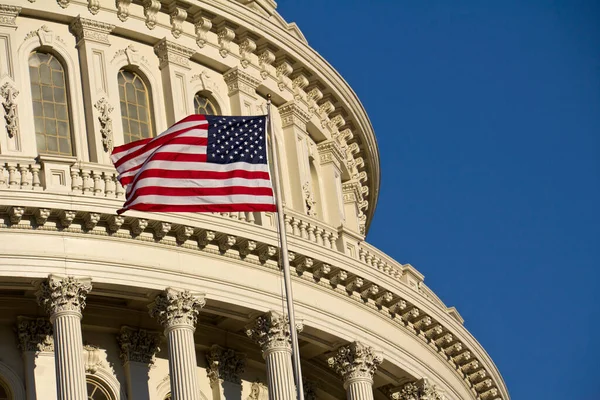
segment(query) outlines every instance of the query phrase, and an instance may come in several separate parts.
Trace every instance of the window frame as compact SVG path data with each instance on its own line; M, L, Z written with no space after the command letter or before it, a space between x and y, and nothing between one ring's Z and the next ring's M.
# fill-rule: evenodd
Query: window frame
M142 83L144 85L146 101L147 124L149 129L149 138L155 137L158 131L156 127L156 122L154 116L154 103L152 93L152 88L146 75L137 68L129 66L120 67L117 73L117 86L119 98L119 114L121 122L123 142L125 144L138 140L146 138L139 133L139 137L134 138L130 132L126 132L124 122L124 118L127 118L128 127L131 128L130 124L132 120L140 124L141 120L129 117L129 109L127 111L127 116L124 115L123 102L127 108L129 108L130 104L135 104L137 113L139 113L139 109L140 105L137 101L137 91L136 94L136 103L131 103L127 101L127 97L126 82L123 88L124 100L121 95L121 87L120 78L122 73L130 73L134 75L134 81L136 76ZM126 139L132 139L129 141Z

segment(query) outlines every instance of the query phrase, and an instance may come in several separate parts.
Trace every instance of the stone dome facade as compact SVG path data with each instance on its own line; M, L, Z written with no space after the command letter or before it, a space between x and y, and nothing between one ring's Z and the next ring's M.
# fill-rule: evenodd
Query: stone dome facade
M281 160L282 186L293 279L305 391L306 399L453 399L509 400L508 392L492 360L465 328L456 309L445 306L423 282L423 277L412 265L399 263L364 241L377 201L380 179L377 142L367 114L350 86L307 42L297 25L284 21L271 0L0 0L0 322L0 400L91 399L95 400L246 399L291 398L289 343L282 308L282 286L275 216L270 213L170 214L131 212L117 216L125 195L108 156L115 146L158 134L188 114L258 115L266 112L266 95L273 95L275 148Z

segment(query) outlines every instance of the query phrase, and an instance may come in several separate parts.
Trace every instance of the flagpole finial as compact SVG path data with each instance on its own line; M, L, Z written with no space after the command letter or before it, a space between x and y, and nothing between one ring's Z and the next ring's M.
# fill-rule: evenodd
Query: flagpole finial
M271 101L272 97L270 93L268 94L267 95L267 102L270 103L271 103Z

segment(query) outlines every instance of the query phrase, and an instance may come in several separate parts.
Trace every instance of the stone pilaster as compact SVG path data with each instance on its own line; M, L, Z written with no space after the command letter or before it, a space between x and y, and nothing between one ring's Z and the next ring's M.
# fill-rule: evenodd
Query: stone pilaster
M19 100L18 80L20 71L15 71L12 61L16 57L13 49L19 48L15 40L15 32L17 28L17 20L22 8L18 6L0 4L0 81L1 79L0 88L0 132L4 133L0 137L0 148L4 148L3 153L7 151L17 152L22 150L21 142L19 112L18 108Z
M395 388L389 391L389 398L393 400L446 400L447 398L444 393L439 390L436 386L430 383L428 379L424 378L414 382L407 383L397 388Z
M41 283L36 294L39 304L44 307L50 318L53 328L57 390L58 400L86 400L87 396L81 327L82 312L86 305L85 301L87 294L92 290L91 279L77 279L73 277L59 277L51 274L48 279Z
M347 394L347 400L373 400L373 376L378 366L382 363L383 359L382 355L371 348L359 342L354 342L346 346L339 348L336 355L329 358L328 363L342 378Z
M52 335L52 326L48 319L44 318L31 318L20 316L17 319L17 324L16 329L19 342L18 343L19 348L23 353L23 358L25 366L25 382L26 386L27 400L38 400L38 393L45 393L44 398L51 400L56 400L56 394L55 363L54 354L54 343Z
M158 295L155 300L149 307L151 316L157 319L160 324L165 328L164 332L168 342L168 351L171 391L173 400L200 400L200 393L197 376L197 365L194 341L194 333L199 311L205 304L204 295L195 295L187 291L179 291L168 287L164 292Z
M109 93L108 87L107 66L106 54L110 45L110 34L116 26L78 16L70 25L70 30L76 38L81 66L82 84L87 135L90 152L90 162L108 163L110 154L113 148L113 112L118 103L112 105L110 99L118 98L118 93Z
M307 197L303 188L312 188L311 181L309 158L309 144L307 140L308 136L306 126L310 116L303 103L295 101L291 101L279 107L278 108L282 123L283 133L279 139L283 142L279 144L285 149L285 158L281 160L281 170L284 176L289 176L288 180L289 184L284 185L285 192L284 197L287 206L305 215L309 214L309 209L306 200Z
M234 67L226 72L223 76L228 88L228 93L231 105L231 110L233 115L254 115L253 106L257 100L256 90L260 83L260 79L243 70L238 67Z
M217 345L213 345L206 354L206 359L208 364L207 373L213 393L213 399L218 400L226 400L226 393L230 396L237 392L241 397L241 383L240 374L243 373L245 362L245 355L237 352L231 349L225 349Z
M319 155L319 160L321 176L324 182L331 182L331 185L325 185L322 189L323 194L322 199L324 203L323 207L326 211L327 221L331 226L339 227L344 221L344 209L342 187L342 174L344 163L344 155L337 141L333 140L328 140L319 144L317 148Z
M154 46L154 50L159 59L159 67L161 71L166 108L167 124L170 126L194 111L189 108L188 98L194 95L188 93L187 83L190 81L187 76L190 69L190 62L189 60L196 51L163 38Z
M159 351L160 335L158 332L153 332L142 329L137 329L125 326L123 326L117 338L120 349L120 357L122 361L127 381L127 392L129 400L145 400L151 397L148 384L149 378L149 368L154 362L154 355Z
M257 318L246 330L247 335L261 347L264 358L266 362L267 372L269 399L288 400L296 399L296 393L294 381L291 354L292 354L291 343L291 339L288 318L274 311L270 311L265 314Z

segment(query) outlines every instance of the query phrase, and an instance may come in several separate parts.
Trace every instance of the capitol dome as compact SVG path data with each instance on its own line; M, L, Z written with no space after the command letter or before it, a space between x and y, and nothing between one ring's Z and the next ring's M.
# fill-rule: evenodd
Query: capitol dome
M378 146L368 115L350 86L307 42L298 25L286 22L277 12L274 0L0 0L0 265L0 400L105 400L294 399L288 327L282 301L282 285L275 214L266 212L210 213L206 214L117 212L125 198L109 156L115 146L157 135L188 114L265 115L268 94L272 96L275 146L281 161L281 182L306 399L510 400L502 377L485 350L465 328L458 310L447 306L423 283L423 276L413 266L396 261L365 241L377 202L380 182Z

